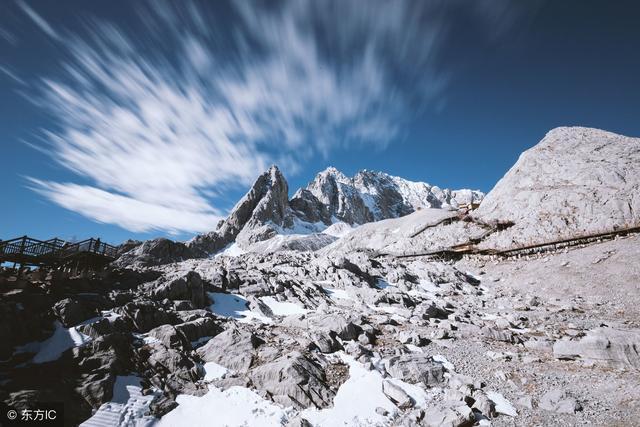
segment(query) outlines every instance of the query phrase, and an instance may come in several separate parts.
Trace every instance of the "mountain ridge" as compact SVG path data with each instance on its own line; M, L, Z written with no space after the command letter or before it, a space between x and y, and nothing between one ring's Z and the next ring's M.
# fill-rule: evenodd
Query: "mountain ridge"
M288 200L288 182L275 164L259 176L246 194L239 200L226 219L221 221L215 230L196 236L186 243L191 249L208 253L214 253L235 242L245 246L269 239L279 234L309 234L321 232L332 224L343 223L353 226L407 215L421 208L433 208L454 209L463 204L478 203L485 195L477 190L453 190L445 189L422 182L411 181L382 172L361 170L352 177L348 177L333 166L322 171L304 188L299 188Z

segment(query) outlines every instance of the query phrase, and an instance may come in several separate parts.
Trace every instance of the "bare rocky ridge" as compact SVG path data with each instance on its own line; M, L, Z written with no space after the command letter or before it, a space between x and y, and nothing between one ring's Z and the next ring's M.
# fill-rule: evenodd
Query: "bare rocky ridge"
M514 227L491 236L482 244L487 247L509 247L513 245L532 244L585 234L602 232L627 227L640 225L640 138L631 138L596 129L576 127L565 127L551 130L540 143L523 153L515 164L487 195L473 216L485 221L506 220L514 222Z

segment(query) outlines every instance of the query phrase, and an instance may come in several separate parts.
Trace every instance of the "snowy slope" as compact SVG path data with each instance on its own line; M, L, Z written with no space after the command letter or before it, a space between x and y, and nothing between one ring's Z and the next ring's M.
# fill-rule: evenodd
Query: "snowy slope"
M345 254L356 251L370 251L384 253L401 253L405 251L424 251L440 249L458 243L462 243L468 239L470 232L462 229L459 233L452 233L449 226L437 225L449 219L455 218L457 214L455 210L435 209L426 208L400 218L393 218L362 225L334 243L322 249L321 252L328 255ZM428 231L418 233L427 227Z

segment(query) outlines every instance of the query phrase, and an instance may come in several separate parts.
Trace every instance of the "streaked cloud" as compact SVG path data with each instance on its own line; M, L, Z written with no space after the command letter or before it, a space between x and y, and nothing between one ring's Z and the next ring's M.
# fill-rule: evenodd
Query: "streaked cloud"
M15 82L21 85L26 85L25 81L19 77L12 71L7 67L0 65L0 73L3 74L11 79Z
M126 196L116 194L93 187L67 183L46 182L31 179L31 189L47 197L64 208L77 212L93 220L104 223L114 223L133 232L143 232L152 229L163 230L173 234L181 232L194 232L209 229L213 221L217 219L215 215L202 212L178 209L153 203L149 203Z
M51 157L89 185L32 179L32 188L56 203L100 222L116 224L133 231L162 230L175 233L211 230L224 213L214 205L215 196L234 186L246 186L271 163L279 163L288 172L298 171L312 155L328 156L337 148L369 147L380 150L400 137L402 128L417 105L424 108L442 97L452 76L438 59L449 34L447 18L452 2L369 1L366 8L356 1L233 2L228 16L222 16L198 3L156 1L138 4L139 24L135 30L93 18L85 30L65 29L63 72L42 77L40 104L56 119L56 126L44 131ZM19 5L44 32L56 40L63 40L49 24L23 1ZM492 19L507 12L500 9L493 13L481 13Z
M0 40L6 42L11 45L16 45L17 41L17 39L15 35L7 29L0 27Z
M18 0L17 3L20 7L25 13L36 25L38 27L51 38L58 40L60 37L50 24L24 1L22 0Z

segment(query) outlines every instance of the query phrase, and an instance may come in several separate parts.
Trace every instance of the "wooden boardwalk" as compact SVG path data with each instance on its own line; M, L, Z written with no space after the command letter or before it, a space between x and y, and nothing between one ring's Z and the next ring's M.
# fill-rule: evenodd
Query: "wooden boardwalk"
M98 239L91 238L80 242L69 242L56 238L44 241L25 236L0 242L0 263L8 262L25 266L44 266L56 268L70 268L94 270L102 268L117 257L117 247L105 243Z
M640 233L640 226L633 226L605 232L589 234L551 241L519 246L503 249L482 249L477 247L478 239L462 244L446 248L437 249L425 252L383 253L378 254L378 256L388 256L399 258L424 257L438 259L459 259L466 255L497 256L502 258L506 258L524 256L553 251L574 246L584 245L592 243L614 239L618 236L622 236L635 233Z

